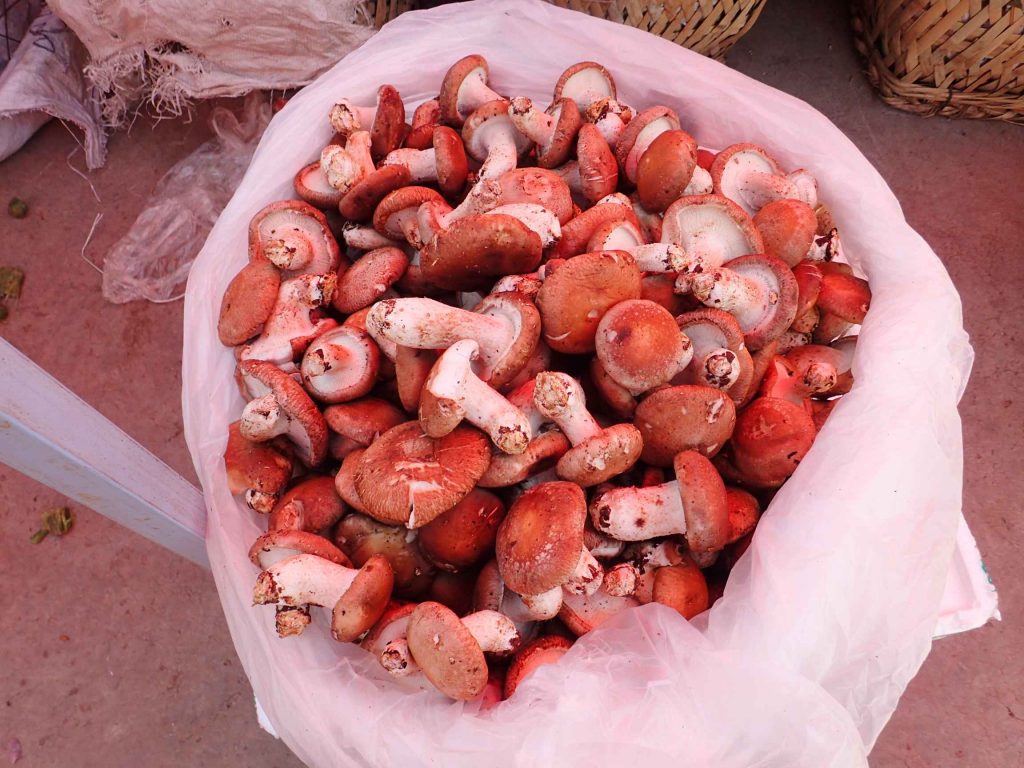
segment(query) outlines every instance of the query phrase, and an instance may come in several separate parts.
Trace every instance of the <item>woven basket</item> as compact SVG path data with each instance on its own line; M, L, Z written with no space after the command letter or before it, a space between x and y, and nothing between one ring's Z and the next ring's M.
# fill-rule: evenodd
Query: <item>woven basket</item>
M755 23L767 0L664 0L660 2L641 2L637 0L548 0L555 5L587 13L593 16L626 24L653 33L698 52L716 58L721 58ZM383 0L366 3L369 13L378 27L400 13L415 8L439 4L420 0Z
M853 25L856 46L865 59L868 77L884 101L895 107L926 116L936 115L994 119L1024 123L1024 11L1021 0L854 0Z

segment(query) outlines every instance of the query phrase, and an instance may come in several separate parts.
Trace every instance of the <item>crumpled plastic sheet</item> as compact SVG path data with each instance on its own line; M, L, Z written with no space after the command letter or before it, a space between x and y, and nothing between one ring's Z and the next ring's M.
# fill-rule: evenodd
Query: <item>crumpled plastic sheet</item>
M962 489L961 428L956 408L973 361L957 293L936 255L905 220L897 201L877 171L833 124L809 105L652 35L531 0L489 0L403 15L303 91L272 121L235 196L220 217L194 267L187 288L183 371L185 432L210 513L206 540L213 572L237 652L271 723L293 751L310 766L601 766L608 765L827 768L867 766L866 755L929 651L956 536ZM221 456L228 427L244 407L233 379L234 356L217 341L216 325L222 290L246 261L246 223L267 202L292 196L292 174L314 159L331 134L326 111L342 95L370 104L379 83L394 83L410 109L435 93L446 69L456 58L475 51L488 56L495 89L548 102L557 73L572 62L596 58L610 69L627 104L665 103L677 109L684 127L707 147L751 140L768 148L787 169L810 168L842 232L847 255L870 279L874 297L854 358L855 387L838 405L796 473L773 500L716 606L689 624L671 610L655 604L625 612L582 638L558 664L541 668L507 701L487 712L427 692L409 693L393 682L368 653L333 641L320 620L299 641L276 638L272 610L250 605L256 572L246 557L248 546L261 532L261 523L228 492Z
M271 110L266 93L254 92L246 100L240 116L225 107L215 107L209 118L215 136L173 166L158 183L146 206L127 233L112 248L103 261L103 297L113 303L124 303L136 300L165 301L172 298L185 282L194 260L224 206L232 195L248 165L257 143L270 118Z

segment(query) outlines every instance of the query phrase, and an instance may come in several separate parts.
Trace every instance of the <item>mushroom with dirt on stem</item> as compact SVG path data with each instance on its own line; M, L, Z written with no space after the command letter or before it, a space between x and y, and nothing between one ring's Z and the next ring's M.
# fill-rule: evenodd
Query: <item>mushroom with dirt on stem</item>
M546 111L539 110L530 98L519 96L509 100L508 114L515 128L535 144L537 163L541 168L554 168L563 164L572 150L574 141L581 127L582 121L579 108L573 100L564 98L553 102Z
M763 147L748 143L738 143L730 146L718 152L710 169L715 193L726 197L738 204L751 217L770 202L785 199L801 200L813 207L817 205L817 193L815 180L807 172L802 170L786 175L777 161Z
M290 455L273 443L251 441L242 435L239 420L229 425L228 437L224 455L224 459L229 491L234 495L244 494L246 504L253 510L264 514L269 513L292 475L293 463Z
M382 167L397 165L403 166L408 170L411 183L436 182L444 195L456 195L464 188L468 172L468 164L464 144L458 133L447 126L436 126L432 134L432 146L428 149L401 148L392 151L383 160Z
M737 403L741 401L749 390L753 374L753 361L745 345L742 330L734 317L723 310L711 308L703 308L677 315L676 323L693 345L693 356L688 366L673 379L673 384L691 384L714 387L728 394Z
M443 78L438 99L440 121L460 128L466 119L477 109L487 103L502 99L501 95L488 87L489 67L485 57L475 54L461 58L450 67Z
M369 393L376 381L379 368L380 350L366 332L351 326L339 326L316 338L306 350L299 367L304 387L315 398L326 403L338 403L358 399Z
M253 216L248 226L248 249L250 262L268 261L287 273L285 278L305 274L320 275L335 271L340 261L340 251L323 212L304 202L296 200L286 200L270 203Z
M528 151L531 145L530 140L516 129L509 115L509 102L502 100L496 100L483 105L474 111L466 120L462 128L462 136L467 154L481 164L477 174L478 183L483 180L496 179L517 166L518 159Z
M372 143L373 154L379 159L400 145L405 134L405 108L400 95L393 85L384 84L377 90L376 107L364 107L356 105L347 99L342 99L331 107L329 114L330 124L338 134L347 137L354 132L362 130L369 132Z

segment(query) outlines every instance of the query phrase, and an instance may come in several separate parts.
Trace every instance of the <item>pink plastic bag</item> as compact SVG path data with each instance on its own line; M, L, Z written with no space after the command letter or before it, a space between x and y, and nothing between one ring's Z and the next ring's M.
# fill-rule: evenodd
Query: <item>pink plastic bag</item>
M908 224L886 183L840 130L806 104L652 35L530 0L489 0L404 15L294 98L267 130L242 184L220 218L193 269L186 299L184 409L187 438L209 505L208 550L236 650L277 733L310 766L554 766L611 765L823 768L867 765L865 756L928 652L957 532L962 480L961 430L956 410L972 361L957 294L938 258ZM244 407L232 379L234 358L217 340L216 321L222 291L246 259L246 223L266 202L292 196L291 178L330 138L327 110L342 95L370 104L379 83L396 84L410 109L435 93L448 65L472 51L487 55L496 91L548 101L555 78L569 63L597 58L614 73L623 100L638 105L664 103L678 110L684 127L706 146L752 141L767 146L786 168L810 168L837 220L849 258L870 277L874 300L853 361L857 385L836 408L808 456L771 504L719 603L691 624L658 604L629 611L581 639L564 659L533 674L512 699L485 713L427 692L409 692L393 682L366 651L332 641L322 622L299 640L277 639L271 611L250 607L256 573L245 555L260 522L228 493L221 456L228 426Z

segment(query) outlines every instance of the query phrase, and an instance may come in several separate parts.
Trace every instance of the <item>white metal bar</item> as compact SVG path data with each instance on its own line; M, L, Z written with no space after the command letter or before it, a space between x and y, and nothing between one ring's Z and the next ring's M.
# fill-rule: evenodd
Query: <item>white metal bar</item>
M204 540L206 511L200 491L0 337L0 462L46 485L164 547L202 566L209 567Z

